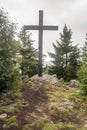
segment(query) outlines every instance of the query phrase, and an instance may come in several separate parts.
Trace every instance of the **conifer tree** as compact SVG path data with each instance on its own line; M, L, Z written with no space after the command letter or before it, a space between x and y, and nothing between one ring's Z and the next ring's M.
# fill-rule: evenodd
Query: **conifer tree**
M72 47L72 43L71 39L72 35L71 29L68 29L66 25L65 25L63 29L63 31L64 32L60 33L60 41L56 41L56 46L53 42L53 48L54 46L55 53L49 53L49 54L53 60L52 59L52 64L49 68L49 73L53 74L57 74L58 78L62 78L62 76L65 80L69 80L73 78L76 78L76 71L75 72L74 69L76 70L78 65L76 64L80 64L79 63L77 59L79 58L79 51L77 47L73 46ZM71 70L72 68L72 72ZM74 71L74 75L73 74Z
M82 56L84 62L86 60L87 62L87 35L86 33L85 43L82 49Z
M33 46L33 42L30 38L31 34L28 32L26 32L22 30L20 34L20 38L22 42L21 48L21 52L22 60L21 65L22 75L26 75L30 77L34 75L35 74L37 74L38 68L38 60L37 59L38 55L37 48L36 50Z
M4 89L8 89L14 87L12 86L16 86L16 83L18 82L16 82L18 78L18 72L16 64L17 53L18 51L18 46L14 36L15 36L15 33L16 25L12 22L11 21L7 15L7 13L0 9L0 91L2 91Z
M80 68L80 70L79 68L77 75L78 73L78 78L80 81L81 85L80 85L82 90L83 90L84 93L87 97L87 39L86 37L85 44L83 45L82 52L82 64ZM87 34L86 35L87 37Z
M72 47L72 50L69 57L70 57L69 60L69 79L77 79L77 72L81 64L80 55L80 51L78 47L78 45L76 45Z

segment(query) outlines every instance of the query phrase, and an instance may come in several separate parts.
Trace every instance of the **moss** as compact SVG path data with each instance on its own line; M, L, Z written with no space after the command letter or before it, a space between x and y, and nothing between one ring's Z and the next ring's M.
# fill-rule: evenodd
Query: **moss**
M54 125L50 124L45 124L44 128L41 130L57 130L57 127L53 124Z
M66 124L62 122L60 122L56 124L57 129L59 130L63 129L64 130L77 130L76 126L73 125L75 124Z
M56 125L57 128L60 129L64 129L64 123L60 122L59 121Z
M35 121L35 126L41 128L45 127L44 126L44 121L40 119Z
M22 100L20 99L19 98L15 104L15 106L20 107L25 107L29 106L29 103L23 99Z
M10 113L18 112L18 109L14 106L16 105L12 104L9 106L4 106L3 108L3 112Z
M61 92L56 92L55 95L56 96L64 98L69 98L70 94L71 93L65 92L59 91Z
M68 125L65 125L65 130L76 130L77 129L74 125L70 124L66 124Z
M14 92L14 97L17 98L21 98L22 97L22 93L19 91L15 93Z
M71 116L72 112L71 109L64 109L60 111L62 112L61 113L64 117Z
M85 101L87 101L87 96L86 96L81 92L77 93L74 93L70 95L71 100L72 99L77 99L75 98L81 99Z
M31 129L29 124L25 124L22 129L23 130L33 130Z
M3 129L7 129L13 126L14 126L18 127L17 117L15 116L13 116L11 117L7 119L6 118L6 122L3 126Z
M11 103L11 100L10 99L6 97L2 97L1 100L3 101L2 105L7 105Z

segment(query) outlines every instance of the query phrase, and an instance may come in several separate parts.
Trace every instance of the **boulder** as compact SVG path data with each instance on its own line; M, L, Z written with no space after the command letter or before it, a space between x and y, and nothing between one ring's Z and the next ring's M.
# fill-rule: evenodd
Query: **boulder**
M80 83L78 82L80 81L75 80L71 80L69 86L72 87L78 87Z
M7 116L7 114L5 113L0 115L0 119L8 117Z
M33 75L35 76L31 77L31 81L32 80L44 81L52 83L53 85L60 86L61 87L64 83L64 79L62 78L59 79L59 81L56 74L52 75L46 74L45 75L44 72L42 77L38 77L38 75Z

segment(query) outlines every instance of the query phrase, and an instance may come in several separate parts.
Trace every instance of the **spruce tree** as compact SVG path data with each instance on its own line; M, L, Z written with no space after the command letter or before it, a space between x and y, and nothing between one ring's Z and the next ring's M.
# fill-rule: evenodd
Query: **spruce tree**
M80 70L79 68L77 75L78 73L78 79L80 80L81 84L80 86L86 96L87 96L87 38L85 40L85 44L83 45L82 52L82 64L80 68ZM87 33L86 36L87 37Z
M78 47L78 45L76 45L72 47L72 50L69 57L70 57L69 60L69 68L68 66L69 70L69 79L77 79L77 72L81 64L80 55L80 51Z
M22 75L26 75L30 77L34 75L35 74L37 74L38 68L38 58L37 60L38 55L37 48L36 50L33 46L33 41L30 39L31 33L23 31L23 28L22 31L20 33L20 38L22 43L21 46L21 54L22 58L21 67L20 67L22 71Z
M84 62L86 60L87 62L87 35L86 33L85 43L82 49L82 58Z
M18 44L15 39L15 33L16 25L11 21L7 15L7 13L0 9L0 91L2 91L4 89L9 89L16 85L18 77L19 73L18 75L19 72L16 65L17 61L16 62L18 50L18 45L16 44Z
M52 59L52 64L49 68L49 73L53 74L57 74L58 78L63 78L68 81L69 80L73 78L76 78L76 71L74 72L74 68L76 70L79 62L77 61L79 57L79 52L77 47L73 46L72 47L72 43L71 39L72 35L71 29L68 29L66 25L65 25L63 29L63 31L64 32L60 33L60 41L56 41L56 46L53 42L53 48L54 46L55 53L49 53L49 54L53 60ZM72 68L72 72L71 70ZM73 71L74 73L73 75Z

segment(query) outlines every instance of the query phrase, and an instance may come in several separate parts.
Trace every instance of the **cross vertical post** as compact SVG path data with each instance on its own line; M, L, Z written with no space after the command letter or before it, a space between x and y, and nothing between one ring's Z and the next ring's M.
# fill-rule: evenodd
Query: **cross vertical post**
M38 76L41 77L42 75L42 55L43 41L43 32L42 28L43 24L43 11L41 9L39 12L39 62L38 69L39 67L38 72Z
M42 54L43 42L43 31L49 31L47 30L54 31L58 30L58 26L54 26L50 25L50 26L45 25L44 27L43 22L43 10L40 10L39 13L39 25L24 25L24 30L38 30L39 32L39 48L38 46L39 50L39 56L38 69L38 76L41 77L42 77L42 56L43 52Z

